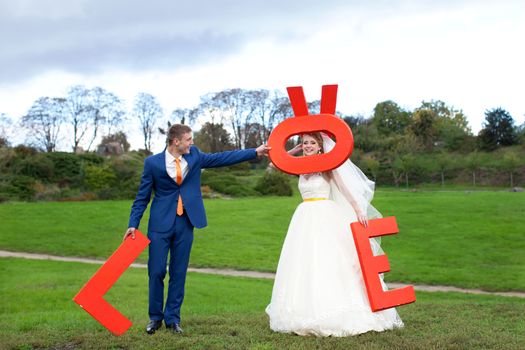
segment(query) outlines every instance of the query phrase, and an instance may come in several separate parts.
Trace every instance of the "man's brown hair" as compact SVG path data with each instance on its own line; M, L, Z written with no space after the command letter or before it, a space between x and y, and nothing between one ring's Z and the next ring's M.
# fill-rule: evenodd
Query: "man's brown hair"
M174 139L177 138L175 139L181 140L183 135L187 133L191 133L192 129L188 126L183 124L174 124L169 128L167 136L167 141L168 145L172 144Z

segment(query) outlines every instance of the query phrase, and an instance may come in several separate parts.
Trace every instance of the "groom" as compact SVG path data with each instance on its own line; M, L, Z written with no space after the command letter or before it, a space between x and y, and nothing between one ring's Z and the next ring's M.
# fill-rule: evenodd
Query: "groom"
M162 326L162 319L168 329L176 333L183 333L180 324L180 311L184 296L185 281L193 239L193 229L206 227L207 223L200 186L201 169L226 166L253 159L259 156L267 155L269 147L262 145L257 148L209 154L203 153L193 145L192 130L187 125L175 124L170 127L167 137L167 147L164 152L146 158L139 189L131 210L128 228L123 238L130 236L135 239L135 231L149 202L153 190L154 196L150 210L148 229L148 237L151 242L149 246L148 272L149 278L149 315L150 321L146 328L147 334L152 334ZM170 252L168 293L164 309L164 281L168 252Z

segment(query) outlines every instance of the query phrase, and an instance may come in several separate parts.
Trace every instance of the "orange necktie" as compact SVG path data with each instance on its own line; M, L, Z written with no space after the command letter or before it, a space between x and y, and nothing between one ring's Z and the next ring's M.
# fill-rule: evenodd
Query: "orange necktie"
M180 160L178 157L176 160L175 158L176 168L176 183L179 185L181 185L182 181L182 172L180 164ZM179 195L177 207L177 215L179 215L179 216L183 214L183 205L181 196Z

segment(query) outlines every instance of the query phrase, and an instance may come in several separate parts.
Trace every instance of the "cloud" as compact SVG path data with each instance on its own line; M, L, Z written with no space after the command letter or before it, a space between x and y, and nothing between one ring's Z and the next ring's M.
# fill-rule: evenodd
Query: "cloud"
M235 54L254 37L260 37L277 32L276 28L283 28L293 37L293 30L286 20L304 13L309 1L291 1L281 4L276 1L263 2L239 1L123 1L35 1L6 2L0 6L0 38L3 53L0 57L0 80L14 81L31 77L49 70L63 70L73 73L97 73L112 69L137 70L160 69L175 69L208 61L213 61Z
M178 70L189 66L225 59L237 53L253 40L270 39L278 41L299 41L312 35L321 28L332 25L333 21L355 21L356 31L369 20L394 13L399 10L412 10L421 6L421 1L378 1L364 5L358 0L329 0L325 1L303 0L278 1L274 0L224 0L165 1L119 0L106 1L98 0L20 0L0 3L0 38L3 53L0 57L0 80L12 82L27 79L51 70L59 70L71 73L83 74L100 73L114 69L127 70ZM422 1L428 5L432 1ZM447 1L439 6L446 6Z

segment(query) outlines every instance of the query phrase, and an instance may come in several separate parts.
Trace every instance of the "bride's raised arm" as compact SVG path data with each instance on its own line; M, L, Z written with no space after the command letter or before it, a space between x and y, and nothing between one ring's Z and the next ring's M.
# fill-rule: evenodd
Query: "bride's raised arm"
M287 151L287 153L293 156L294 155L302 151L302 144L300 143L293 148ZM269 167L274 169L276 168L274 164L270 161L268 165Z

